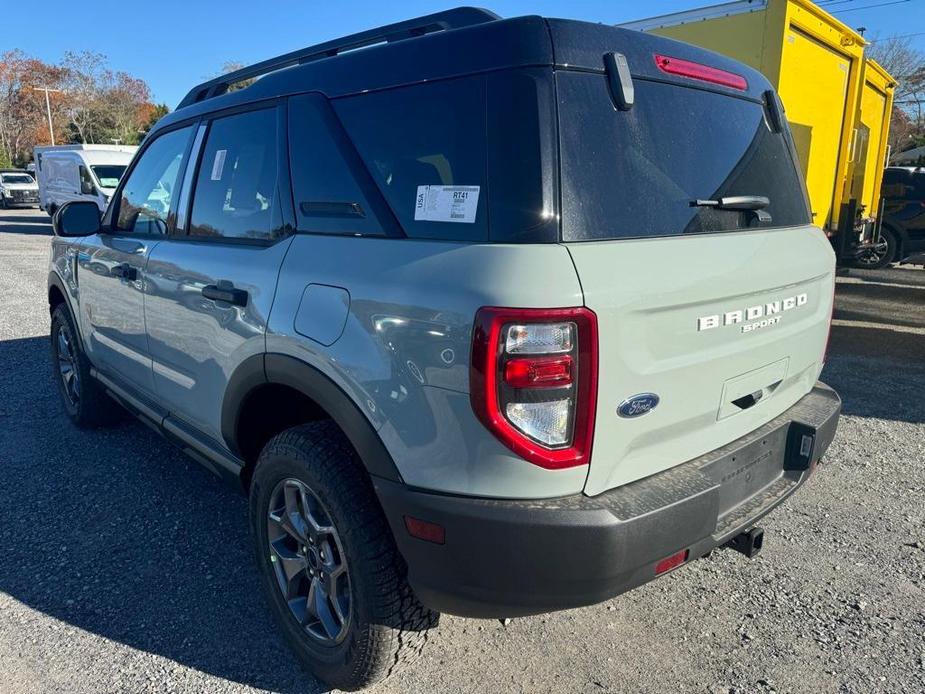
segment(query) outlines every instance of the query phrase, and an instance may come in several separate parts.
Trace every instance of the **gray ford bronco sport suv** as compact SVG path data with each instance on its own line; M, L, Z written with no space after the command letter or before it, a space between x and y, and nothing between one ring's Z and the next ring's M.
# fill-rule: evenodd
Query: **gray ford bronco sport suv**
M288 54L199 85L146 138L102 219L93 203L72 202L56 212L49 279L52 354L65 409L81 428L105 424L124 407L248 495L257 563L270 608L301 663L332 685L352 690L370 684L420 649L440 612L482 618L527 615L601 602L726 545L753 555L764 537L755 523L806 481L834 436L841 403L818 379L824 360L833 301L834 259L829 242L812 221L782 105L760 73L724 57L663 38L590 23L530 17L503 20L488 11L462 8L403 22Z

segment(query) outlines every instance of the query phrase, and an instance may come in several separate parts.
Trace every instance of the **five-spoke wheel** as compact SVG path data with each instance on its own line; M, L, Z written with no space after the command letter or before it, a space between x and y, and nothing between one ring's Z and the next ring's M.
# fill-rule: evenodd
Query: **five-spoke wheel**
M71 337L64 327L58 329L56 341L57 347L56 353L58 369L62 383L63 393L72 405L76 405L80 398L80 379L78 367L76 361L76 355Z
M267 535L269 549L279 588L292 614L309 635L324 643L339 643L347 633L351 614L350 585L345 557L339 536L320 500L304 482L291 478L280 481L272 492L268 516Z

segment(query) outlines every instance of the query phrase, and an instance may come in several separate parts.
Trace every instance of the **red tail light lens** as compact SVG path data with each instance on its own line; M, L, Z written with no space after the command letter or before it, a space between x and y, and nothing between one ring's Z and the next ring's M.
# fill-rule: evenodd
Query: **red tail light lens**
M541 357L529 359L513 359L505 363L504 382L508 385L515 388L530 388L571 385L572 381L572 368L573 362L570 356L562 357Z
M748 86L747 80L740 75L705 65L677 58L656 54L654 58L658 68L663 72L721 85L742 91L747 90Z
M550 309L511 309L491 307L480 309L475 320L470 377L470 398L474 412L491 432L510 449L530 462L548 469L559 469L586 464L590 458L597 393L598 340L596 315L587 308Z

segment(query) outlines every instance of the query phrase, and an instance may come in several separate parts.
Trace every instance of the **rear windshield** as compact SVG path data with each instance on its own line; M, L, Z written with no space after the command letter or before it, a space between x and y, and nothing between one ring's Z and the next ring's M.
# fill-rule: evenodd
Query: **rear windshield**
M763 105L741 98L734 98L709 91L643 80L635 80L635 104L628 112L614 109L605 77L596 74L561 71L557 74L559 99L562 182L562 237L569 241L661 236L727 231L753 227L766 228L807 224L810 220L804 189L785 135L772 132L767 124ZM760 216L751 210L724 210L706 206L692 206L692 201L713 201L730 196L762 196L770 200Z

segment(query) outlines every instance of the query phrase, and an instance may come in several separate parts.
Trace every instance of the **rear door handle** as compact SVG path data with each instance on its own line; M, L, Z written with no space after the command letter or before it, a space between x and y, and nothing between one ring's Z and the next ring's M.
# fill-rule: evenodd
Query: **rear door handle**
M113 267L112 272L113 275L122 279L130 281L137 281L137 268L128 264L121 264Z
M231 287L220 287L216 285L208 285L202 288L201 292L204 297L211 300L226 302L230 304L245 307L248 301L248 292L244 290Z

